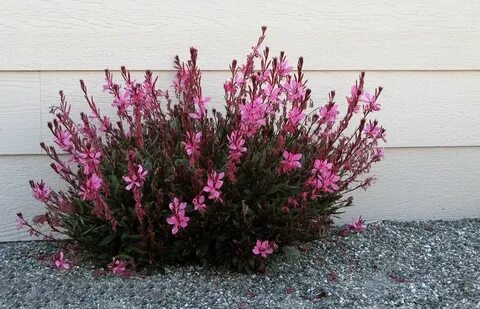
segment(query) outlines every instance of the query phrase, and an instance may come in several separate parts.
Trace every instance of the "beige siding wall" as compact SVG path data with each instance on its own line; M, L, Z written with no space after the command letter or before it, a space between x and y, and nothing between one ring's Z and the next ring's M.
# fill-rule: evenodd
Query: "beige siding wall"
M405 1L217 1L101 1L24 1L4 0L0 12L0 211L0 240L26 239L23 233L15 230L15 213L21 210L28 216L38 212L42 206L31 198L28 183L29 178L44 178L54 185L61 185L48 167L48 159L41 153L38 142L51 140L45 123L52 117L47 113L50 106L58 103L58 90L63 89L77 112L85 107L78 86L78 79L83 78L106 112L109 108L108 98L101 92L104 68L126 65L140 78L144 69L154 69L160 76L160 86L165 87L171 83L173 55L187 56L191 44L199 48L201 68L205 69L204 82L205 93L214 97L213 105L222 106L222 82L227 75L226 69L232 58L242 59L257 38L261 24L269 26L266 43L275 52L285 50L293 63L299 54L305 57L306 74L316 102L324 100L329 90L336 89L341 99L361 69L367 71L367 85L371 88L380 85L386 87L382 99L383 110L378 116L387 128L388 144L386 160L374 169L379 181L369 191L355 193L356 203L342 217L342 221L361 214L369 220L388 219L450 219L480 216L480 41L480 2L451 0Z

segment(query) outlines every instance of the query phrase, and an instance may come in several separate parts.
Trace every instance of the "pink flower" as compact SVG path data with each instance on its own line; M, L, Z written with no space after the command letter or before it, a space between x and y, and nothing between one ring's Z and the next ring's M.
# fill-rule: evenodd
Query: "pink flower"
M87 181L87 186L92 189L94 190L98 190L101 186L102 182L102 179L95 174L95 173L90 176L90 177Z
M362 101L366 103L367 103L364 107L365 110L370 111L379 111L381 107L381 105L377 102L377 98L369 93L368 91L365 91L360 99Z
M186 136L186 141L182 142L182 144L184 147L185 151L189 157L194 157L198 156L199 152L201 139L202 135L202 132L199 132L194 135L187 131Z
M364 231L365 231L366 227L365 220L361 218L361 215L358 219L354 219L352 223L348 226L351 231L356 233L360 233Z
M104 116L102 121L102 125L101 125L100 129L102 132L106 132L111 129L112 126L110 118L106 116Z
M337 175L329 171L330 172L325 172L321 175L321 179L320 182L322 183L322 187L325 192L334 192L338 191L339 187L338 187L337 183L340 179L341 178Z
M228 79L225 81L224 86L224 90L228 93L234 94L237 91L238 87L241 87L246 84L245 83L244 77L240 74L236 75L235 74L234 78Z
M139 165L137 165L137 170L133 173L127 176L123 176L123 180L127 183L126 190L130 190L134 187L138 187L138 188L142 187L145 180L148 174L148 170L144 170L143 166Z
M241 127L245 134L249 137L253 136L259 128L265 124L266 113L268 110L268 105L264 104L262 98L258 97L252 101L252 102L240 105L241 117Z
M113 107L117 107L119 113L121 114L125 113L126 109L131 105L131 101L129 97L129 93L126 91L127 92L119 93L117 96L114 100L112 104Z
M327 160L320 160L316 159L314 163L314 167L312 170L312 174L327 172L331 170L333 166L333 164L328 162Z
M190 219L182 212L175 214L167 218L167 223L173 225L172 232L173 235L177 234L180 229L188 227L188 223Z
M258 71L256 74L259 80L259 81L263 82L267 81L270 75L271 75L271 71L272 70L268 69L266 70L262 72L263 71Z
M368 121L370 122L366 124L364 130L365 133L368 138L377 139L379 138L385 140L385 135L384 135L382 127L379 127L376 121L372 122L373 121Z
M224 88L225 92L230 93L235 93L236 91L236 87L231 79L227 79L224 84Z
M299 154L291 153L285 150L283 153L283 158L285 159L281 161L280 170L285 173L292 171L301 167L300 159L302 158L302 154L298 153Z
M326 122L328 124L334 123L336 120L338 113L339 115L338 106L336 105L331 105L331 107L328 103L327 105L323 106L320 111L321 120Z
M358 92L359 92L358 88L356 84L355 84L351 86L351 98L356 98L362 95L362 93L359 94Z
M314 167L312 169L311 173L312 175L308 181L308 183L312 186L317 190L321 190L325 192L334 192L338 191L339 187L338 187L337 183L340 179L340 177L332 171L334 165L326 160L320 160L316 159L314 163Z
M291 72L293 67L291 66L289 66L288 62L286 59L282 59L277 65L276 69L277 73L281 76L285 76L289 74Z
M287 96L288 99L293 101L296 100L303 100L305 96L306 90L301 82L299 82L293 79L290 79L290 81L286 81L284 85L284 89L286 90Z
M281 89L276 85L272 86L269 82L266 87L263 91L264 93L270 101L275 103L276 102L278 101L278 97Z
M112 89L114 85L113 80L113 76L112 74L108 74L105 79L105 82L103 86L103 90L105 91L110 90Z
M245 79L243 75L239 74L235 76L235 85L242 86L246 85L245 84Z
M290 110L288 120L294 125L298 124L301 121L305 118L305 115L302 110L296 107L294 107Z
M247 147L244 147L245 142L245 138L244 140L240 131L236 130L229 135L231 136L227 136L229 143L230 156L236 158L240 158L241 154L247 151Z
M184 211L187 205L185 202L180 202L182 201L175 197L171 203L169 203L169 208L175 213L179 212Z
M200 213L204 213L207 207L205 203L205 198L203 195L199 195L195 197L192 202L194 206L194 209Z
M107 265L109 270L114 274L118 275L122 275L125 274L127 265L127 263L126 261L113 258L111 263Z
M53 256L53 266L60 270L69 270L71 267L71 262L67 259L64 256L64 254L61 250L59 253Z
M207 182L207 186L203 187L203 191L209 193L209 194L208 198L214 200L221 200L220 197L221 192L219 190L222 186L223 185L223 181L222 180L224 176L223 172L217 174L217 173L218 172L214 171L209 175Z
M196 108L196 112L190 114L190 117L194 119L202 119L206 114L206 110L205 106L211 99L211 97L205 97L201 98L197 96L197 97L194 98L194 103L197 107Z
M210 103L211 97L203 97L201 98L197 96L197 97L194 98L194 103L199 106L205 106L209 101Z
M305 115L302 110L296 107L293 107L290 111L288 115L288 121L285 128L286 132L290 132L294 131L298 123L300 123L305 117Z
M62 130L58 128L55 132L54 137L54 141L61 149L65 151L69 151L73 148L73 144L71 140L71 134L67 131Z
M167 223L171 225L173 225L172 232L173 235L177 234L179 230L187 227L189 222L190 218L185 215L185 213L186 203L182 202L177 198L173 198L175 199L169 204L169 208L170 208L173 214L173 215L167 218Z
M78 153L78 161L83 167L84 171L86 174L90 174L94 172L100 163L101 152L97 151L90 146L86 148L85 152L82 152Z
M45 202L49 198L51 191L50 187L47 185L42 181L39 183L35 183L32 189L33 189L33 194L34 198L40 201Z
M252 251L254 254L255 255L260 255L264 258L267 258L267 255L269 255L273 253L273 250L268 240L265 241L257 240L255 245Z
M232 183L236 183L236 178L237 164L239 163L243 153L247 151L247 147L244 147L245 142L242 131L238 130L234 130L227 138L229 142L229 150L227 166L227 177Z
M138 107L139 106L143 106L146 102L146 96L141 85L133 82L132 83L128 85L128 90L130 97L130 103Z
M375 148L373 152L373 156L374 160L381 160L384 156L384 155L385 152L383 148Z
M87 200L92 199L97 196L98 192L101 187L103 181L102 180L97 174L94 173L88 177L87 180L84 185L81 186L82 200Z
M351 86L351 96L346 98L349 105L349 111L351 111L355 113L358 113L360 110L360 106L358 103L358 102L362 95L362 91L359 91L359 90L356 84Z
M173 83L176 91L178 92L185 89L185 88L189 81L190 76L190 72L185 68L183 68L177 72L177 78Z

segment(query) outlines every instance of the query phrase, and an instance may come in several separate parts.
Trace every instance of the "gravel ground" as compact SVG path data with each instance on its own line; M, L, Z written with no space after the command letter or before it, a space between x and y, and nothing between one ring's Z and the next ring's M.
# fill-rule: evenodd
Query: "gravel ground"
M476 220L415 222L395 222L387 221L369 224L366 232L342 237L336 235L324 240L286 248L286 252L275 257L266 275L245 275L219 272L215 270L198 267L171 267L163 274L152 275L147 278L123 278L112 276L94 276L91 268L78 266L67 272L54 271L46 262L36 259L39 255L52 253L53 248L47 244L40 242L0 243L0 308L208 308L387 308L396 307L419 308L480 308L480 219Z

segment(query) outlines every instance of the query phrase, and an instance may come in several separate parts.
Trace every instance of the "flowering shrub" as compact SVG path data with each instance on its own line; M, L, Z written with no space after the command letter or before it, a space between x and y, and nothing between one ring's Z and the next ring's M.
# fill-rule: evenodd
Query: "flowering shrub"
M382 160L383 150L377 146L385 137L385 130L370 116L381 108L378 100L382 87L369 92L364 89L364 72L346 97L346 111L340 119L340 108L335 102L335 91L331 92L327 103L314 107L302 68L304 59L299 59L296 68L291 67L283 52L272 58L268 47L261 49L266 27L242 66L234 60L230 66L230 77L224 82L225 108L224 113L208 107L212 99L201 90L201 73L197 65L197 50L191 47L189 60L184 64L176 56L174 65L176 73L172 92L157 89L157 79L147 70L143 82L138 82L122 67L123 86L116 83L111 72L106 69L104 90L112 95L112 105L117 111L118 119L112 120L102 114L81 80L80 84L90 111L82 114L80 124L71 119L70 107L61 91L59 107L54 108L55 118L48 126L53 134L56 147L40 144L53 161L52 168L67 184L66 190L55 191L42 181L31 183L34 197L46 205L46 213L34 218L34 224L28 223L19 213L18 225L27 227L32 234L52 237L41 232L34 226L47 223L53 232L65 234L99 261L116 273L125 272L124 260L134 261L136 265L162 265L181 262L214 264L241 271L263 269L268 258L291 241L312 239L332 223L331 217L353 201L344 194L370 185L373 177L359 178L370 171L372 163ZM359 119L350 134L345 133L353 119Z

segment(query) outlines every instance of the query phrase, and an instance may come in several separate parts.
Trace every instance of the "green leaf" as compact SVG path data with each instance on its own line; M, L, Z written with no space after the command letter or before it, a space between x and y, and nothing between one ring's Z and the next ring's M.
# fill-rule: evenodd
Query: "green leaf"
M121 186L121 184L116 175L110 174L107 178L110 184L113 189L113 193L116 194L118 193Z
M209 246L207 242L204 242L201 246L196 249L196 255L199 257L204 257L206 254L209 248Z
M102 247L108 245L114 240L117 235L115 233L111 233L107 235L98 245L98 246Z
M129 231L124 231L126 232L122 233L121 240L123 242L127 242L129 240L140 240L142 237L142 235L138 234L130 234Z
M171 121L170 126L173 129L177 129L179 125L179 120L177 116L176 118Z

